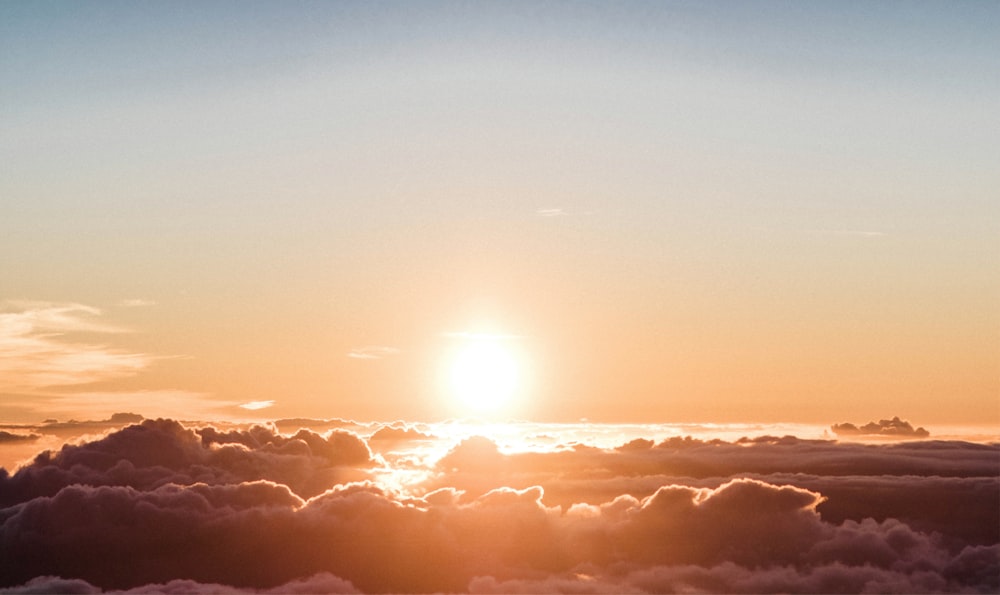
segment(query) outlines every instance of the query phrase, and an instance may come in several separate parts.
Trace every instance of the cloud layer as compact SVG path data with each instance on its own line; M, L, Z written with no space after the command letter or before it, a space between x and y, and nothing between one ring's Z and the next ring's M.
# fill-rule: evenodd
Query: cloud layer
M274 592L884 592L997 591L1000 566L998 446L953 442L922 442L871 446L770 437L734 442L686 440L633 441L613 450L569 444L555 451L504 454L489 438L476 437L458 443L402 489L389 489L378 476L419 466L416 450L396 456L373 455L362 436L336 428L321 434L303 428L288 436L267 425L247 428L191 427L163 419L142 421L95 440L44 454L12 475L0 474L0 586L28 591ZM428 443L430 435L397 425L374 431L378 441Z

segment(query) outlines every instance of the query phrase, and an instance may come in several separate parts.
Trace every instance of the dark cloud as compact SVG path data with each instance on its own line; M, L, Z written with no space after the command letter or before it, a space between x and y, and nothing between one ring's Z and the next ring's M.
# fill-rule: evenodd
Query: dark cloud
M37 434L29 434L13 433L1 430L0 431L0 443L20 443L37 441L39 437Z
M714 489L735 477L753 477L773 484L798 486L827 496L816 509L827 522L900 519L922 532L935 533L952 544L990 545L1000 542L1000 448L996 445L933 441L871 445L767 436L732 443L679 438L657 443L638 439L612 451L577 445L557 452L504 454L491 441L481 437L462 442L438 462L439 474L426 481L427 490L451 485L463 491L466 500L500 486L522 488L536 484L545 486L547 502L567 508L577 502L601 503L623 493L645 498L667 483Z
M832 425L831 429L835 434L845 436L874 436L898 438L927 438L931 433L922 427L914 428L909 422L901 420L897 415L890 420L882 419L877 422L870 422L859 427L850 423L841 423Z
M705 441L692 438L673 438L657 443L647 440L634 440L612 451L576 444L554 452L501 455L488 438L474 437L459 444L440 464L441 469L469 473L484 472L495 473L498 466L525 472L558 472L564 474L582 473L589 479L609 476L662 474L692 477L722 477L744 473L762 474L788 472L808 473L818 475L905 475L967 477L989 477L997 475L999 449L997 445L986 445L963 442L926 441L873 445L782 437L765 436L733 442L718 440Z
M127 595L234 595L250 593L265 595L310 595L319 593L334 594L354 594L359 592L351 583L328 573L319 573L313 576L301 579L296 579L270 589L242 589L217 583L205 583L184 579L175 579L165 583L155 583L115 592ZM20 586L9 588L0 588L0 594L16 593L21 595L40 594L90 595L105 592L100 588L80 579L63 579L59 577L46 576L35 578Z
M634 441L611 451L577 444L551 452L505 454L488 438L463 440L439 460L431 478L412 493L396 492L366 478L377 461L359 437L338 429L324 435L303 429L288 437L267 426L237 429L187 427L169 420L147 420L97 440L47 454L0 483L0 585L28 592L118 590L138 592L530 592L997 592L999 538L973 526L977 514L985 526L994 519L986 512L1000 493L998 446L937 442L869 446L771 437L735 442L683 440Z
M64 487L76 484L129 486L144 491L169 483L185 485L201 482L212 485L264 480L280 482L304 497L317 495L335 484L369 477L364 470L373 464L372 455L365 442L355 435L335 429L325 436L301 429L291 437L284 436L269 428L256 426L248 430L221 431L213 427L190 429L175 421L159 419L129 426L96 441L79 445L66 445L58 452L45 452L37 456L33 463L20 469L12 476L0 468L0 505L6 506L41 496L52 496Z
M836 588L858 591L872 587L865 574L893 580L909 590L991 589L997 547L968 547L953 553L930 536L897 521L827 524L815 510L823 496L804 489L736 479L713 490L667 485L643 500L624 495L612 501L565 511L545 506L542 488L494 490L464 505L452 499L414 500L387 493L368 483L341 487L305 502L280 485L257 481L236 486L166 485L146 492L120 486L69 486L51 498L38 498L9 510L0 531L4 552L0 575L6 584L25 582L36 576L76 577L103 588L123 589L170 581L182 576L199 583L258 589L272 588L300 577L328 571L365 591L454 591L487 584L476 577L490 577L499 582L572 574L601 575L601 581L646 589L656 581L729 590L727 581L748 579L749 569L764 569L781 579L782 590L809 590L788 581L816 581L815 568L843 566L845 578Z
M111 415L109 419L101 420L86 420L82 421L72 420L61 422L55 419L48 419L39 424L14 426L0 426L7 429L14 429L29 430L34 433L52 435L67 438L98 434L143 421L143 416L134 413L120 412Z
M33 595L53 594L74 595L87 595L101 593L100 589L81 579L65 579L53 576L38 576L19 586L4 588L0 588L0 593L6 594Z
M987 477L891 476L850 476L828 477L799 474L775 474L760 477L772 483L791 484L820 492L828 499L817 507L823 518L833 523L870 518L880 521L895 518L922 532L935 533L958 544L988 545L1000 542L1000 476Z

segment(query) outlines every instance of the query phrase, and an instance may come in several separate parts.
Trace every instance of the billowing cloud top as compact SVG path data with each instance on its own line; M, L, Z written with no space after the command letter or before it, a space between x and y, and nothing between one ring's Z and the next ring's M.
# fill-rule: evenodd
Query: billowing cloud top
M247 592L884 592L997 591L1000 574L1000 445L934 441L868 445L767 436L731 442L693 439L635 440L610 449L575 443L544 451L504 452L489 438L472 436L443 451L427 427L381 426L371 438L414 445L375 456L360 436L342 429L281 434L273 425L242 428L189 426L161 418L130 425L98 439L43 454L11 475L0 471L0 586L22 591Z
M870 422L859 427L850 423L843 423L835 424L830 428L838 435L870 435L886 437L909 437L924 438L930 435L929 431L922 427L915 428L908 422L902 420L897 416L890 420L882 419L877 422Z

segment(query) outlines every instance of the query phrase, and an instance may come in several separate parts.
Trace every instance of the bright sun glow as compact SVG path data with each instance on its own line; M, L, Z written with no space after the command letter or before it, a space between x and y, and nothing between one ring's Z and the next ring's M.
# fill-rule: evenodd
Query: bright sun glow
M465 343L457 350L451 362L449 379L453 394L465 408L479 414L493 414L498 413L509 407L519 387L520 373L518 362L502 337L487 335L473 335L464 339Z

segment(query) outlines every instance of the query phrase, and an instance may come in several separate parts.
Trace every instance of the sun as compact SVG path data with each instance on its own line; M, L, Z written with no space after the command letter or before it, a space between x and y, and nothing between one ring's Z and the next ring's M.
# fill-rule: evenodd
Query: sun
M463 408L473 413L481 415L497 414L509 409L519 389L521 372L518 360L505 337L496 335L480 334L471 334L462 337L462 343L452 355L449 370L449 381L452 394Z

